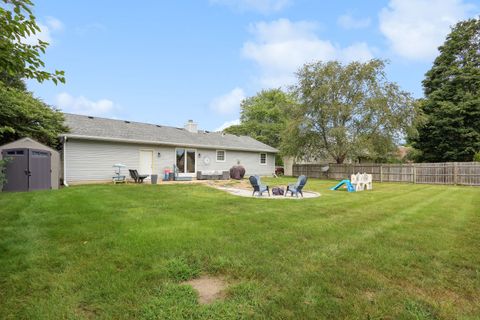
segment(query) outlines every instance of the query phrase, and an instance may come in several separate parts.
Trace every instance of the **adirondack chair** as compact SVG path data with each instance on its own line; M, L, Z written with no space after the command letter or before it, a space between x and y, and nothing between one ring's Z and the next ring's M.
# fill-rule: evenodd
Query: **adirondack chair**
M147 178L150 175L140 175L137 170L133 169L129 169L129 172L132 179L134 179L135 183L143 183L143 180Z
M292 197L295 194L298 199L298 194L300 194L303 198L303 194L302 190L305 185L307 182L307 177L303 175L301 175L300 177L299 175L297 182L294 184L289 184L287 187L285 194L286 197L289 191L290 192Z
M178 168L174 163L173 167L174 171L174 180L177 181L192 181L192 177L183 177L179 176L179 172Z
M268 195L270 196L269 186L261 184L260 177L258 176L251 176L250 175L249 180L253 188L253 191L252 196L254 196L256 192L261 196L263 195L263 192L267 191Z
M355 187L355 191L373 190L372 189L372 175L370 174L365 173L361 174L362 173L358 173L356 174L352 174L350 179L353 186Z

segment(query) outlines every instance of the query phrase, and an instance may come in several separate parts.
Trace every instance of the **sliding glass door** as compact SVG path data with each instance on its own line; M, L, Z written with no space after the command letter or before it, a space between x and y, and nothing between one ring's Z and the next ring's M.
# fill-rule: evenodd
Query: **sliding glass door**
M186 163L186 173L195 173L195 157L196 153L195 150L187 150Z
M192 149L177 148L176 151L176 163L178 170L179 174L195 174L196 162L196 150Z

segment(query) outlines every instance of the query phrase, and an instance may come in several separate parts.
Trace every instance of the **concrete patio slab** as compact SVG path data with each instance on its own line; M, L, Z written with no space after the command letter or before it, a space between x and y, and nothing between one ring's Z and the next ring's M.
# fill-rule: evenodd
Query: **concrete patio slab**
M265 192L263 196L252 196L252 190L231 187L217 186L212 186L220 190L226 191L227 192L233 195L244 197L256 198L263 199L278 199L276 200L282 199L286 200L288 199L292 199L299 200L303 198L300 195L298 198L294 196L293 197L289 195L285 197L286 196L273 196L273 195L269 197ZM310 191L303 191L304 198L315 198L320 196L320 194L316 192Z

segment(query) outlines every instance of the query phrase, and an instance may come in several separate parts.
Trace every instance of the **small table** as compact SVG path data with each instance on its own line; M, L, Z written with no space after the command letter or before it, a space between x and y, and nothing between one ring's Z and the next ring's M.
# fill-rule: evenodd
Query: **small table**
M121 183L125 183L127 182L126 177L127 176L122 175L119 175L112 177L112 180L114 184Z

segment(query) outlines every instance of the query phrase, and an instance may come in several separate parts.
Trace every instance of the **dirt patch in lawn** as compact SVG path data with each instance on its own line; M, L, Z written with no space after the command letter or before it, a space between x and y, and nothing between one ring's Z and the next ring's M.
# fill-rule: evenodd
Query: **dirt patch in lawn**
M206 276L202 276L202 277L184 282L183 284L190 285L198 292L200 304L209 304L214 302L225 297L225 290L227 286L226 282L222 278Z
M96 310L92 307L84 303L80 303L77 307L77 313L87 319L94 319L98 317L98 314Z

